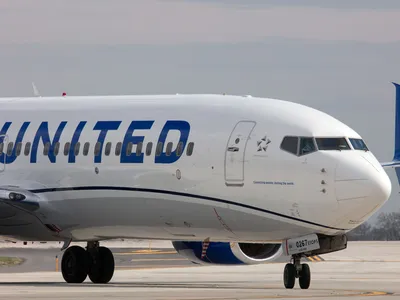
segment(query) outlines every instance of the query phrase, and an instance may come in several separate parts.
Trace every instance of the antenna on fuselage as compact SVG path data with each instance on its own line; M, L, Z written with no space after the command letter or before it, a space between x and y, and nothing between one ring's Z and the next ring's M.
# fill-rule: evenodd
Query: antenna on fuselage
M34 83L33 81L32 84L34 96L39 97L41 97L39 92L35 84Z

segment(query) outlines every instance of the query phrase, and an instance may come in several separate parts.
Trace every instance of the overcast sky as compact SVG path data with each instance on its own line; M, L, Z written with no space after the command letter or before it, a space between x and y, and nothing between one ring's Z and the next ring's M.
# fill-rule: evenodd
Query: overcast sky
M39 0L1 0L0 8L0 96L32 96L31 81L35 82L42 95L59 95L64 91L74 95L103 94L210 93L250 94L256 96L279 98L305 104L329 113L352 127L362 135L370 148L380 161L388 161L393 157L394 113L394 90L391 81L400 82L400 0L325 1L321 0L245 0L159 0L87 0L83 1ZM393 171L389 170L393 185L393 195L383 211L400 210L399 188Z

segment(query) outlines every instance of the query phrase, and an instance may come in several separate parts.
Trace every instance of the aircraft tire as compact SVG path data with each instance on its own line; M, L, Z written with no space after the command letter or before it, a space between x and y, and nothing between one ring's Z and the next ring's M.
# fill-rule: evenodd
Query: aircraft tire
M77 246L72 246L65 250L62 258L61 265L62 276L67 283L80 283L84 282L87 276L88 256L86 250L81 247Z
M309 268L308 264L302 264L302 268L300 273L299 276L299 284L302 290L303 289L308 289L310 285L311 279L311 275L310 266Z
M112 278L114 273L115 265L114 258L112 252L108 248L104 247L99 247L97 252L95 255L94 260L88 274L91 281L94 283L104 284L109 282Z
M294 264L289 263L285 265L284 271L284 275L283 277L284 281L284 285L286 289L291 289L293 288L295 284L296 274L296 269L294 265Z

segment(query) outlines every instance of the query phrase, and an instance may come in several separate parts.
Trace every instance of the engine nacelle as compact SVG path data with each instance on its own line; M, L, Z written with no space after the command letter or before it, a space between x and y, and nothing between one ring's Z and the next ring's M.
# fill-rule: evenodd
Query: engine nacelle
M210 242L204 256L202 258L203 242L179 241L173 241L172 244L176 251L181 255L185 257L194 263L203 264L235 265L244 264L257 264L273 262L285 255L282 253L282 244L267 244L245 243L238 243L234 242L230 243L224 242Z

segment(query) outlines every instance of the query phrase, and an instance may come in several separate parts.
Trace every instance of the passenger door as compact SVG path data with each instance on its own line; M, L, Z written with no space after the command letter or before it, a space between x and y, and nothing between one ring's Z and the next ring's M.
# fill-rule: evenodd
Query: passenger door
M225 181L227 186L244 186L244 164L245 152L248 140L249 137L256 124L254 121L241 121L236 124L229 138L226 149L225 154Z

